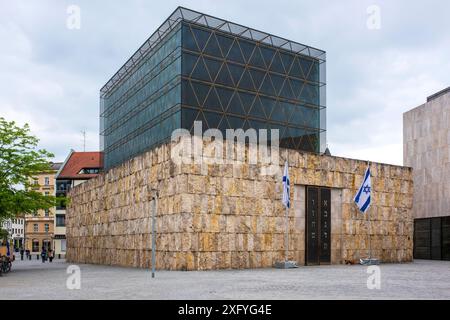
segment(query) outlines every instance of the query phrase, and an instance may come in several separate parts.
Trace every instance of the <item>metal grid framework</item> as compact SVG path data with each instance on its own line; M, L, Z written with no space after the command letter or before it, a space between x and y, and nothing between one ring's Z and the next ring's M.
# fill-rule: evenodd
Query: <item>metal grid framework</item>
M326 55L325 51L302 44L280 37L276 36L231 22L192 10L182 7L177 7L173 13L164 22L144 43L132 56L113 76L100 90L101 97L108 95L114 88L117 84L130 75L142 60L144 56L150 52L170 31L178 25L182 20L206 26L210 28L223 31L238 36L263 43L268 45L285 49L290 51L296 53L315 58L321 63L326 61Z
M196 23L182 22L182 127L193 131L193 124L195 120L203 122L203 129L218 128L225 137L225 129L249 128L260 129L279 129L280 146L295 149L312 152L320 152L320 133L326 131L320 127L320 113L325 107L321 106L320 91L325 88L325 83L321 81L319 74L319 60L283 49L214 29Z
M172 131L179 127L191 129L195 120L203 120L203 129L218 128L224 133L228 128L280 129L280 146L312 152L323 152L326 139L325 108L325 52L259 31L180 7L178 7L162 25L119 70L100 91L100 146L104 153L104 164L106 170L134 156L168 140Z

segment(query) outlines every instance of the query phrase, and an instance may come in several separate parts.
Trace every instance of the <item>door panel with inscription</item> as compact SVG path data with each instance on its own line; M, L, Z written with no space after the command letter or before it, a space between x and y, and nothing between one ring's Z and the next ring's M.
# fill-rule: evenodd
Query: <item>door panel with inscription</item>
M306 190L306 264L310 265L325 264L329 264L331 260L331 191L329 188L313 187L307 187Z

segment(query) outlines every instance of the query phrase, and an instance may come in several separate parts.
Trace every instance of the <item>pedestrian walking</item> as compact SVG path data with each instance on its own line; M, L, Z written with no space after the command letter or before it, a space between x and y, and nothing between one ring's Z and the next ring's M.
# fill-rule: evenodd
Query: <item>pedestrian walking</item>
M22 261L24 258L24 249L22 248L20 248L20 255Z
M51 263L54 257L54 253L52 249L49 249L48 258L49 258L49 262Z

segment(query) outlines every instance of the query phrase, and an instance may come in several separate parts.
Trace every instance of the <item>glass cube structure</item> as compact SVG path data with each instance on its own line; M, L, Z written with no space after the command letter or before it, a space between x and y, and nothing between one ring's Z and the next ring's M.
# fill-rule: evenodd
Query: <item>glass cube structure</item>
M147 150L170 140L173 129L184 128L192 131L194 121L202 121L203 129L216 128L222 131L225 136L225 129L279 129L280 146L315 153L324 152L326 141L326 107L325 52L314 48L184 8L179 7L102 88L100 94L100 146L104 154L104 167L108 169Z

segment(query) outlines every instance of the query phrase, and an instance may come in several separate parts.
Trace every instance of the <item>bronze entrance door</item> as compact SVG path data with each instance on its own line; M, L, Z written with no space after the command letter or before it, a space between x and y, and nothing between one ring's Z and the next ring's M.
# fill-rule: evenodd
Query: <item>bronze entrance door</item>
M314 187L307 186L306 190L306 258L305 260L307 265L330 264L331 260L331 192L330 188Z

